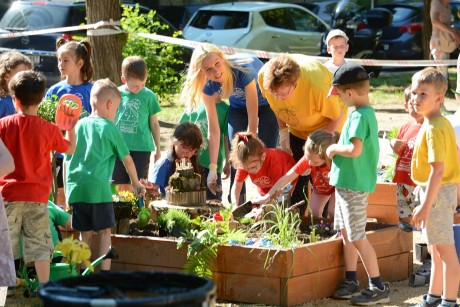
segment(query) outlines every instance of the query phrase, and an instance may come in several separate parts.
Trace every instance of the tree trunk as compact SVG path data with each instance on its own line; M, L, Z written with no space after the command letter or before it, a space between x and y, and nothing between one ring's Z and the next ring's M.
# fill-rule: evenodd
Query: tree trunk
M424 59L430 59L430 53L429 42L431 37L432 29L431 19L430 16L431 0L422 0L424 1L423 12L423 24L422 41L422 45L424 53Z
M89 38L92 48L92 58L94 70L93 80L104 78L110 78L110 80L119 85L120 83L122 55L122 39L119 38L120 34L113 35L91 36ZM108 21L111 19L115 21L119 21L121 17L121 8L119 0L86 0L87 5L86 9L87 15L87 23L90 24L96 23L100 21Z

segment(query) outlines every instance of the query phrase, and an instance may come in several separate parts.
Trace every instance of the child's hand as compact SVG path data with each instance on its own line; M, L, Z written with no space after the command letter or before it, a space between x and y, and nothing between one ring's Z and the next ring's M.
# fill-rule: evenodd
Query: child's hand
M329 159L333 159L334 155L335 157L335 152L336 144L333 144L329 146L326 150L326 155L327 155Z
M413 215L412 219L413 223L417 228L418 229L425 228L429 214L429 210L426 209L425 206L421 205L418 205L413 211Z
M150 182L146 179L140 179L140 184L146 189L146 193L147 192L153 196L158 196L161 194L158 192L159 186L154 184Z
M159 148L157 148L154 156L154 163L158 161L159 159L160 161L161 155L161 149Z
M231 171L230 163L228 160L225 164L224 168L223 169L223 175L225 176L222 176L222 180L229 178Z
M136 184L138 185L133 185L134 188L136 192L136 196L139 198L145 197L146 190L144 186L140 183Z
M395 153L399 155L403 149L407 144L407 141L396 139L394 139L390 141L390 145Z

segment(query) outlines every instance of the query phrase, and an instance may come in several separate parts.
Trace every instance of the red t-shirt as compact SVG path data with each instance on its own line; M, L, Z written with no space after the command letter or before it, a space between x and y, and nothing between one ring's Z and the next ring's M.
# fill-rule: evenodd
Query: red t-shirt
M52 175L50 159L50 152L54 150L60 152L67 152L69 145L69 141L64 138L61 132L55 124L49 123L37 116L27 115L20 113L0 119L0 137L10 152L13 157L15 165L15 170L11 173L0 178L0 191L5 201L25 201L47 203L51 188L52 182Z
M267 194L276 182L282 177L295 165L295 161L292 156L284 151L276 149L271 148L265 149L266 157L261 168L258 173L254 174L250 174L246 171L238 167L235 178L236 182L244 182L248 175L256 186L259 194L263 195Z
M403 140L407 141L407 145L402 148L401 152L398 153L398 158L396 162L395 171L393 182L415 186L417 185L412 181L411 176L411 162L413 154L416 137L422 125L417 123L416 121L412 121L403 125L399 130L397 137L397 139Z
M304 155L297 163L293 168L295 172L299 175L303 174L308 168L312 169L310 174L312 182L313 190L318 194L322 194L331 195L335 191L335 187L329 184L329 174L330 170L327 165L316 167L318 166L311 166Z

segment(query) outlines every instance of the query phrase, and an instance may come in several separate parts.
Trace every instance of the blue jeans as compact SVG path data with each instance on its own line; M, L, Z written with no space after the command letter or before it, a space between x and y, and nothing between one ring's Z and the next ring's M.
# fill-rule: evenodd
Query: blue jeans
M263 142L267 148L276 148L278 141L279 130L278 127L277 119L274 113L268 105L264 106L259 106L258 111L258 116L259 120L258 127L258 136ZM229 147L231 150L231 141L236 133L244 131L247 131L248 125L248 116L247 109L237 109L230 106L228 116L228 133L230 142ZM236 170L232 165L231 171L230 192L235 178ZM244 202L246 192L244 184L240 196L240 204ZM229 202L231 202L230 195L229 196Z

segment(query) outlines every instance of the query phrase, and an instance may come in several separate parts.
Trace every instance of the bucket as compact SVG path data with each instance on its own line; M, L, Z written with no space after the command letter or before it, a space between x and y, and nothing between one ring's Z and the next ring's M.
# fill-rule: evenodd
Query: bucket
M457 255L459 261L460 263L460 224L455 224L453 225L454 229L454 238Z
M213 281L208 279L189 274L172 272L136 271L125 271L68 278L49 282L38 289L38 294L45 307L62 306L176 306L215 306L215 286Z

